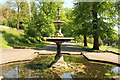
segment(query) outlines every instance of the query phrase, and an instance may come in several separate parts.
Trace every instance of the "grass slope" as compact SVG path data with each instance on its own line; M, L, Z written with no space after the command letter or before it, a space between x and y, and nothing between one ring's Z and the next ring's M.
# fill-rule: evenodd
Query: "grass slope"
M36 43L30 43L32 44L24 43L22 41L24 38L23 34L24 36L24 31L23 30L11 29L12 28L8 29L0 28L0 40L1 44L0 42L0 48L11 48L15 46L16 47L31 47L40 48L45 46L49 43L47 42L41 42L40 44Z

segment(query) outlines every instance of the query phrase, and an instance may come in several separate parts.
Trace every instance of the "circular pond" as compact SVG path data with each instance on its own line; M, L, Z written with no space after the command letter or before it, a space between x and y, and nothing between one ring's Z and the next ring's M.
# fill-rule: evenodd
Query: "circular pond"
M51 69L49 68L49 64L54 60L54 56L40 56L36 58L30 62L26 63L13 64L9 65L3 65L2 68L2 74L3 78L43 78L48 79L65 78L74 79L79 78L84 79L95 78L99 78L103 80L107 78L111 78L116 75L119 75L120 73L119 71L120 69L119 67L113 65L103 64L95 63L91 63L83 57L81 56L64 56L64 60L68 63L69 66L71 66L71 68L66 70L57 70Z

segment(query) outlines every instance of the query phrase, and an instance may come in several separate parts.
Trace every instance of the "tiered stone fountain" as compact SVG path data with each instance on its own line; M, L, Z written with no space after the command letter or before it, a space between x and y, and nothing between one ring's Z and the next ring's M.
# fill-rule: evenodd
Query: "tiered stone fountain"
M56 36L57 37L45 37L46 41L48 41L55 42L57 46L57 53L55 57L55 60L51 63L51 67L54 68L68 68L68 66L66 62L64 60L62 55L61 54L61 45L63 42L67 42L72 40L73 39L75 38L65 38L61 32L60 25L64 24L65 22L64 21L60 21L60 19L61 15L60 17L60 12L61 10L59 6L57 10L58 10L58 14L57 18L58 16L58 21L54 21L53 23L57 25L58 25L58 32Z

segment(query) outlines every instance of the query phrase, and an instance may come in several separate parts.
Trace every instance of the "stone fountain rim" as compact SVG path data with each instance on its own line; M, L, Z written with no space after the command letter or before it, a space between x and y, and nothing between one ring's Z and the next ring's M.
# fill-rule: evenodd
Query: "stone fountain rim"
M65 23L65 21L53 21L53 23Z
M53 37L44 37L44 39L73 39L75 38L65 37L61 38Z

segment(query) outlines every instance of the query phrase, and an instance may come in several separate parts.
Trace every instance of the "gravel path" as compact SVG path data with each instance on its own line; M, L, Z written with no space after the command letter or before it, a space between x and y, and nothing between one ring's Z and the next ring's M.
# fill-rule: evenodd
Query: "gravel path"
M81 54L81 52L85 51L79 48L79 47L72 43L62 43L62 45L61 49L62 47L61 52L63 54ZM53 54L57 52L56 50L56 46L57 47L55 43L52 43L43 48L35 50L35 52L38 52L40 54Z
M87 54L83 54L84 56L90 60L102 61L101 62L103 61L104 62L116 63L115 64L117 63L120 67L120 55L118 55L111 53L99 53L91 52L87 52Z
M0 53L1 60L0 63L1 64L13 62L26 60L30 60L34 58L36 55L34 54L34 50L28 49L2 49Z
M1 28L9 29L10 27L2 25L0 25L0 29Z

